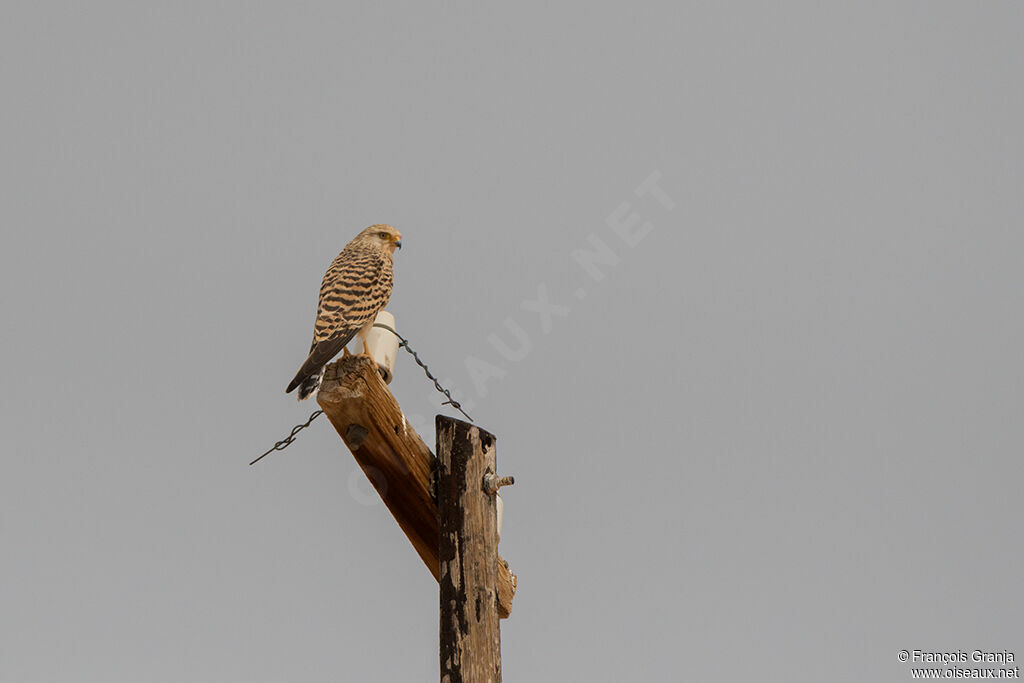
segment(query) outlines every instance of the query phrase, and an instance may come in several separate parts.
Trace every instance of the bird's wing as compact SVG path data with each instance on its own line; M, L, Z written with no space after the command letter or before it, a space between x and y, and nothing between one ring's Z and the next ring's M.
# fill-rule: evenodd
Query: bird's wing
M313 340L314 347L349 331L353 334L367 322L380 308L378 290L385 259L378 251L368 249L356 250L345 249L333 262L324 277L321 287Z
M312 344L309 354L285 392L290 393L307 378L315 374L343 348L367 322L371 320L383 306L390 294L390 285L382 299L381 275L385 267L384 259L379 253L369 250L346 248L331 264L322 282Z

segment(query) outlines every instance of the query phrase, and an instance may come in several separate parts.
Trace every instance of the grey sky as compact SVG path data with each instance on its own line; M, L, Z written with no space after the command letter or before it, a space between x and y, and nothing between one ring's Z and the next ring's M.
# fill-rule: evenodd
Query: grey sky
M502 631L505 681L909 681L899 649L1024 651L1022 564L1024 209L1024 11L1018 2L594 6L517 3L515 8L341 5L336 3L102 3L9 3L0 19L0 266L4 332L0 498L0 681L428 681L437 678L437 587L384 507L373 502L352 458L325 419L253 469L245 464L316 408L282 393L308 349L318 283L329 261L363 226L386 221L404 232L390 312L427 362L469 402L476 422L498 435L498 467L518 481L507 493L502 553L519 577L519 595ZM401 357L392 390L410 417L432 425L438 397L408 357ZM596 238L615 254L598 282L572 255ZM631 247L608 225L635 213L642 238ZM546 319L529 308L541 289L561 313ZM494 366L482 397L466 364ZM654 173L665 196L635 192Z

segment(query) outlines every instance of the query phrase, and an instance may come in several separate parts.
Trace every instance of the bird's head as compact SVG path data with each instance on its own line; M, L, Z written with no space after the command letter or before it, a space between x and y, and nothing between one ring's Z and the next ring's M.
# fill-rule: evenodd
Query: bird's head
M401 233L392 226L384 224L377 224L369 227L362 231L359 237L374 244L388 253L393 254L396 248L401 248Z

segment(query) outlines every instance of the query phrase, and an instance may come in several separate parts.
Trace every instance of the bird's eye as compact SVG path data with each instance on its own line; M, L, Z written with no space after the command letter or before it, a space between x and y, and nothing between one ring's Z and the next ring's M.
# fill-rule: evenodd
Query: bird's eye
M378 235L381 239L386 240L387 240L389 236L388 233L384 232L380 232Z

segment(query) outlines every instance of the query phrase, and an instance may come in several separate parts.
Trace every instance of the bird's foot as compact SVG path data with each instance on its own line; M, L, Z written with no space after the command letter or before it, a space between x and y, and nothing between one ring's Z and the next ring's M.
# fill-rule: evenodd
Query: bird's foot
M368 358L370 360L376 365L377 365L370 350L364 345L363 350L359 355L359 356Z

